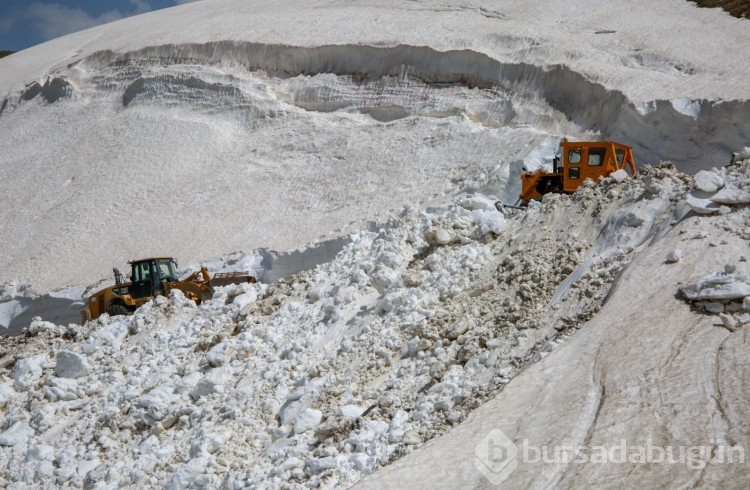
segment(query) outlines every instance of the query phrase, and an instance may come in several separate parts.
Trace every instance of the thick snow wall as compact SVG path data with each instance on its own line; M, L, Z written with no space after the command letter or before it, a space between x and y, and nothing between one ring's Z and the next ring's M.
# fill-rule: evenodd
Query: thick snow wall
M49 321L64 325L71 323L80 323L80 311L84 306L82 302L67 298L55 297L49 294L34 298L18 297L5 301L0 301L0 334L13 336L21 334L24 328L28 327L35 317L40 316Z
M401 45L384 47L361 45L328 45L315 48L227 41L200 44L160 45L125 53L99 51L78 62L88 70L100 70L108 66L149 63L166 65L180 63L202 64L237 63L249 70L261 70L281 78L326 73L352 76L354 80L365 81L386 76L411 77L429 84L462 84L470 87L497 88L545 100L551 107L560 111L581 128L599 133L601 138L620 140L634 146L638 162L674 161L682 171L694 172L707 162L724 163L734 149L743 147L750 139L750 101L656 100L636 107L625 95L588 79L563 65L539 66L523 62L502 63L483 53L471 50L438 51L426 46ZM63 78L53 76L42 84L35 82L25 88L20 97L27 100L41 94L49 103L73 94L75 87ZM159 80L159 83L174 83L221 92L231 101L234 88L220 84L212 84L187 76L184 80ZM123 106L148 90L154 81L144 77L134 80L123 95ZM408 116L408 111L389 108L385 120ZM337 108L317 105L317 110L333 110ZM0 107L5 108L9 103L5 99ZM308 101L307 108L314 106Z
M285 253L279 253L267 250L261 251L262 260L261 265L263 269L260 280L265 283L272 283L276 281L313 268L317 266L331 261L351 240L349 236L345 236L311 245L306 248Z

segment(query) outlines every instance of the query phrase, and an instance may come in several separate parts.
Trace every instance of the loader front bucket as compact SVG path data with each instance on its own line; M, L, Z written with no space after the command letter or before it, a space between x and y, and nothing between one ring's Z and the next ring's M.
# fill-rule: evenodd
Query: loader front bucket
M173 289L178 289L184 292L186 296L193 300L198 304L203 301L212 299L214 292L213 286L209 283L181 282L178 282L171 285Z
M251 283L255 283L256 281L255 277L251 276L246 270L241 272L229 272L217 273L211 278L210 283L213 287L225 286L231 284Z

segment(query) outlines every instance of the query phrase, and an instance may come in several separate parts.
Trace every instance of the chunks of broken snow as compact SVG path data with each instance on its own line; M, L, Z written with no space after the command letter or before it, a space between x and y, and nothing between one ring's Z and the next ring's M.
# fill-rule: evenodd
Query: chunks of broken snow
M58 377L65 378L77 378L86 376L90 373L90 368L88 363L84 357L76 353L69 351L63 350L58 352L56 358L55 373Z
M697 282L692 283L682 288L681 291L687 299L695 301L720 300L729 300L742 299L750 295L750 282L747 278L740 274L726 272L722 271L711 275Z
M505 226L505 219L503 214L498 211L495 206L495 201L481 194L476 194L460 200L460 206L471 212L471 216L479 226L481 234L492 233L499 234Z
M484 195L478 194L468 196L461 200L460 205L464 208L468 210L484 210L489 211L496 212L495 201L490 199Z
M33 318L31 323L29 324L28 331L32 336L36 335L42 332L48 331L55 332L59 330L59 328L56 324L46 321L42 320L42 318L38 316Z
M706 170L702 170L697 172L694 178L694 188L700 191L710 193L715 193L724 186L724 179L716 173Z
M452 240L452 236L448 231L443 228L439 228L437 229L429 231L426 236L426 240L430 245L437 246L442 246L450 244Z
M300 413L294 424L294 433L299 434L315 428L316 427L321 424L322 418L322 412L318 410L307 408Z
M732 171L726 172L722 177L717 170L712 171L703 170L694 175L694 188L686 197L686 202L694 212L701 214L709 214L716 213L725 214L731 211L726 205L745 205L750 204L750 192L743 189L738 178L743 178Z
M715 203L709 198L702 198L697 196L691 192L686 197L686 202L691 209L695 212L699 214L711 214L716 213L720 210L720 206Z
M191 394L194 399L200 399L198 398L209 396L215 393L222 393L224 390L224 383L226 379L226 373L220 369L217 369L210 372L199 381L194 387Z
M14 446L18 444L25 443L28 439L34 435L34 430L29 425L29 424L23 421L18 421L0 435L0 446Z
M14 388L19 391L28 391L42 375L44 365L47 360L47 354L39 354L39 355L20 360L16 363L11 371L10 377L14 380Z
M189 460L180 467L167 482L163 489L173 490L189 488L206 473L210 462L209 458L203 457L197 457Z
M711 197L710 200L714 203L722 204L739 205L750 204L750 192L745 191L733 188L724 188Z
M356 405L349 404L343 406L339 408L338 414L344 417L355 418L359 418L365 410L363 408Z
M624 169L620 169L610 174L610 176L615 182L620 183L624 182L629 176L625 170Z
M743 149L738 152L737 152L736 156L735 161L742 161L750 159L750 147L744 147Z
M709 314L718 315L721 321L721 325L731 333L737 332L738 328L750 323L750 282L746 276L736 272L736 266L727 263L723 271L715 273L681 288L681 292L688 301L692 302L699 311L704 311Z
M682 255L682 251L680 249L676 249L674 250L669 252L666 257L666 262L671 264L672 263L676 263L680 261Z

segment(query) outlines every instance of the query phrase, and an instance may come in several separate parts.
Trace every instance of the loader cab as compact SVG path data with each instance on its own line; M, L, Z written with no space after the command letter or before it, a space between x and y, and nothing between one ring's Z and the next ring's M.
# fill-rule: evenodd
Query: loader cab
M130 261L132 269L130 292L131 296L135 299L154 296L163 292L162 281L178 281L177 266L173 258L165 257L158 257L134 261Z

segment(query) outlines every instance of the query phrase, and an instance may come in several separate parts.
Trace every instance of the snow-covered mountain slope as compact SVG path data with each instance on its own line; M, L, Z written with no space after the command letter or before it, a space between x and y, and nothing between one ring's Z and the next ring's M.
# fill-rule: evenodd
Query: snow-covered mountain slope
M551 196L522 214L504 216L481 194L463 195L444 206L421 211L406 207L377 232L363 228L333 261L270 286L262 284L228 287L198 308L177 292L147 304L130 317L102 317L83 326L32 322L29 336L7 339L0 363L0 400L6 416L0 429L0 482L5 488L79 486L91 488L148 487L267 488L348 486L371 473L361 484L375 488L491 486L474 467L474 448L494 428L536 444L605 445L625 437L632 446L648 437L659 445L694 444L719 440L747 447L744 341L749 307L734 299L710 300L717 283L699 280L719 269L733 272L722 282L735 292L750 287L746 262L750 159L696 182L667 165L645 169L635 179L618 182L612 178L587 185L573 196ZM512 474L514 487L557 485L574 489L592 483L714 482L718 485L742 483L747 467L607 466L555 466L528 464ZM699 195L721 201L730 193L743 202L711 210L717 217L696 217L687 197ZM676 295L680 287L708 297L692 307ZM707 192L704 179L725 186L721 192ZM705 314L720 305L724 317ZM733 331L712 324L722 318ZM452 428L444 437L413 450Z
M151 254L173 254L186 264L236 251L266 247L285 251L329 235L339 236L406 204L427 202L464 189L478 189L513 201L519 167L540 165L539 150L552 150L559 136L617 138L633 144L640 162L674 161L683 170L693 171L703 161L727 160L729 151L744 146L749 134L748 50L732 48L749 44L750 35L741 20L679 2L561 2L388 2L273 2L212 0L141 15L60 38L0 60L0 232L7 237L0 258L0 282L30 283L39 291L97 280L128 259Z
M363 2L258 2L207 0L74 34L0 60L0 231L0 322L10 317L29 323L26 334L3 339L0 361L0 488L131 488L468 487L522 487L747 486L748 461L725 464L726 447L748 450L746 335L750 316L747 244L750 237L750 147L729 156L750 142L748 59L746 22L679 1L583 2ZM70 310L87 286L38 294L68 284L102 284L112 266L148 254L176 254L182 263L255 269L264 282L222 288L199 307L176 292L148 303L130 317L103 317L81 325L27 318L46 304ZM520 166L542 166L562 136L617 138L634 145L639 161L674 160L641 168L636 177L587 181L575 195L550 195L521 212L496 210L494 199L514 200ZM508 449L533 447L642 445L704 448L699 465L664 462L531 462Z

